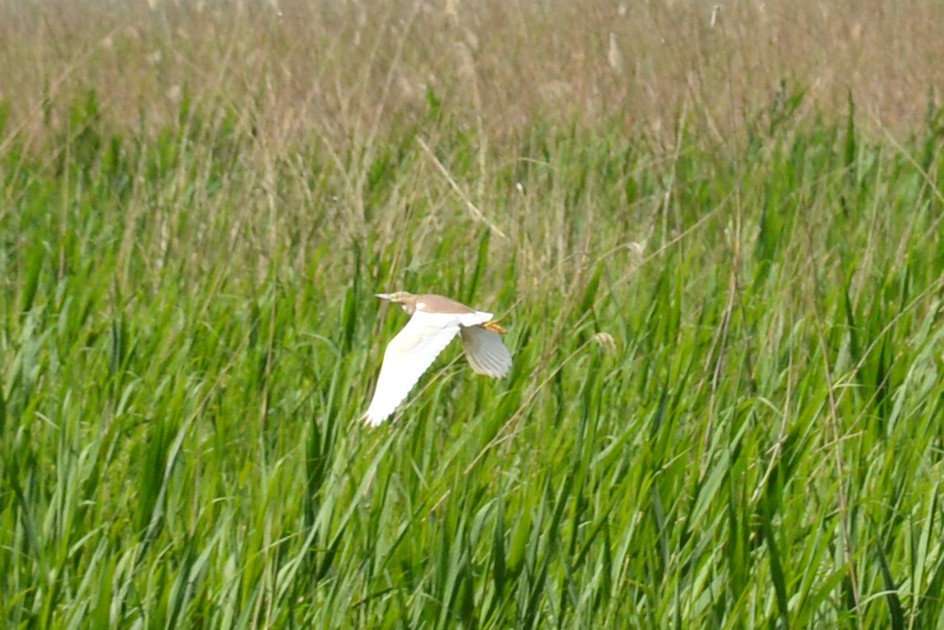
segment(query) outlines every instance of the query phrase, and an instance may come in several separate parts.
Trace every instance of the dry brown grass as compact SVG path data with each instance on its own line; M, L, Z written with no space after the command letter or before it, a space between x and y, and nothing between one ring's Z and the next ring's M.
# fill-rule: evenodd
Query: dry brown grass
M54 0L39 3L5 2L0 8L0 96L11 109L11 131L38 136L60 124L67 97L95 89L109 123L153 130L178 120L179 100L187 93L199 105L229 105L271 154L315 134L338 146L363 146L393 125L420 121L428 112L427 93L442 99L444 110L494 144L537 120L592 123L604 119L669 144L682 117L722 140L740 137L746 122L757 120L781 97L781 91L808 90L802 115L845 110L848 93L853 96L863 125L905 131L922 124L942 78L939 61L944 55L939 13L930 1L909 3L907 8L881 0L794 3L665 1L657 2L405 2L178 2L95 3Z
M738 149L749 130L761 130L793 94L807 93L787 119L792 126L819 116L844 116L851 92L861 130L905 132L922 127L939 79L937 61L944 56L944 41L933 31L937 18L930 1L895 10L880 0L794 3L788 9L751 1L712 4L692 1L628 2L410 2L172 2L100 3L53 0L37 3L9 2L0 4L0 98L9 112L0 150L17 143L49 163L72 149L69 112L92 91L100 102L100 133L151 137L169 128L175 138L196 138L169 179L152 179L144 169L137 174L127 216L145 217L141 235L133 238L129 219L123 253L142 247L144 259L155 265L173 252L174 235L195 258L193 274L202 274L207 248L246 263L261 279L272 266L272 251L291 251L290 267L300 271L320 257L319 272L350 276L346 257L322 256L325 248L365 247L366 254L387 257L397 272L451 255L441 236L458 224L466 232L461 247L473 247L487 222L506 246L492 252L490 265L501 267L516 255L519 284L543 283L566 292L585 281L595 266L590 251L621 251L620 265L633 267L626 243L670 242L685 223L677 216L674 166L680 151ZM597 130L604 141L644 146L653 175L667 183L627 201L618 196L630 180L650 173L595 174L592 156L572 152L539 164L525 137L537 125L567 128L573 124ZM391 162L378 194L367 181L385 153L405 155ZM560 171L581 162L589 171L579 200L571 197L577 174ZM221 181L210 165L228 163L215 152L230 144L236 157ZM622 220L620 234L601 226L600 213ZM187 221L185 207L199 208L199 222ZM13 184L4 192L9 200L24 193ZM406 240L401 226L415 221L417 226ZM729 206L740 207L739 191L733 191ZM681 127L692 135L679 143ZM600 166L623 158L610 156Z

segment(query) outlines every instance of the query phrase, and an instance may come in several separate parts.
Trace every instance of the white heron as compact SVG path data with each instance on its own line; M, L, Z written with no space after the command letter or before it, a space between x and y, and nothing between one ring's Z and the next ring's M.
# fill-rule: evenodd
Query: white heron
M448 298L434 294L414 295L404 292L377 294L377 297L399 304L411 317L408 324L388 343L372 401L364 417L368 425L376 426L384 422L407 396L420 377L455 336L460 334L466 356L475 373L497 378L505 376L511 367L512 358L500 335L505 330L493 321L492 313L475 310Z

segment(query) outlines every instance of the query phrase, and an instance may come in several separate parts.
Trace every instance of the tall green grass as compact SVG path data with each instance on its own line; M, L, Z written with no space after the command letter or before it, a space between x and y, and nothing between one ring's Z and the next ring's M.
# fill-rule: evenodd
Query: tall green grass
M895 12L872 0L827 10L819 3L794 3L788 16L749 2L703 12L690 4L516 3L300 3L97 5L50 2L0 6L0 405L0 613L10 627L357 627L591 628L596 627L939 627L944 625L944 423L944 246L944 121L933 91L940 46L930 3ZM456 346L437 360L391 423L371 431L361 423L386 344L407 319L372 296L395 289L438 292L497 313L515 358L512 373L498 382L472 375ZM891 37L906 43L899 55L883 54Z
M741 150L723 154L684 131L664 155L604 128L536 126L514 145L479 158L476 139L444 117L377 142L369 156L326 157L326 146L260 166L232 112L181 109L179 124L138 136L110 131L93 92L75 101L53 152L37 156L13 137L2 156L6 205L0 220L2 295L0 422L0 607L14 627L835 627L934 627L944 623L942 525L942 187L944 134L938 120L907 143L868 140L843 118L759 133ZM435 365L393 423L370 432L360 423L386 341L405 323L402 314L381 307L371 293L399 288L450 294L501 315L516 362L509 377L497 383L472 376L454 347Z

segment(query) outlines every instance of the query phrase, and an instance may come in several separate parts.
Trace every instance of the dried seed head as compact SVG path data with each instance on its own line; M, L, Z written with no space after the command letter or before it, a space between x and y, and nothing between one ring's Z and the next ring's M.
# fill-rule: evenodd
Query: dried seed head
M616 349L616 340L610 333L604 332L598 332L593 336L593 340L605 351L612 351Z

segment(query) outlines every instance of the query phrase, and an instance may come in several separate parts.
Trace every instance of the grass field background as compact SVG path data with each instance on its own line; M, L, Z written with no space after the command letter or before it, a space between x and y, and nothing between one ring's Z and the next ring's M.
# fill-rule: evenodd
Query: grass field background
M72 3L65 0L0 6L0 609L10 628L433 627L544 628L639 627L941 627L944 622L944 325L944 155L938 7L932 2L798 2L785 9L761 2L488 2ZM496 382L473 375L456 346L446 350L391 423L370 432L361 424L385 345L407 319L372 296L397 289L439 292L498 314L516 361L510 377Z

